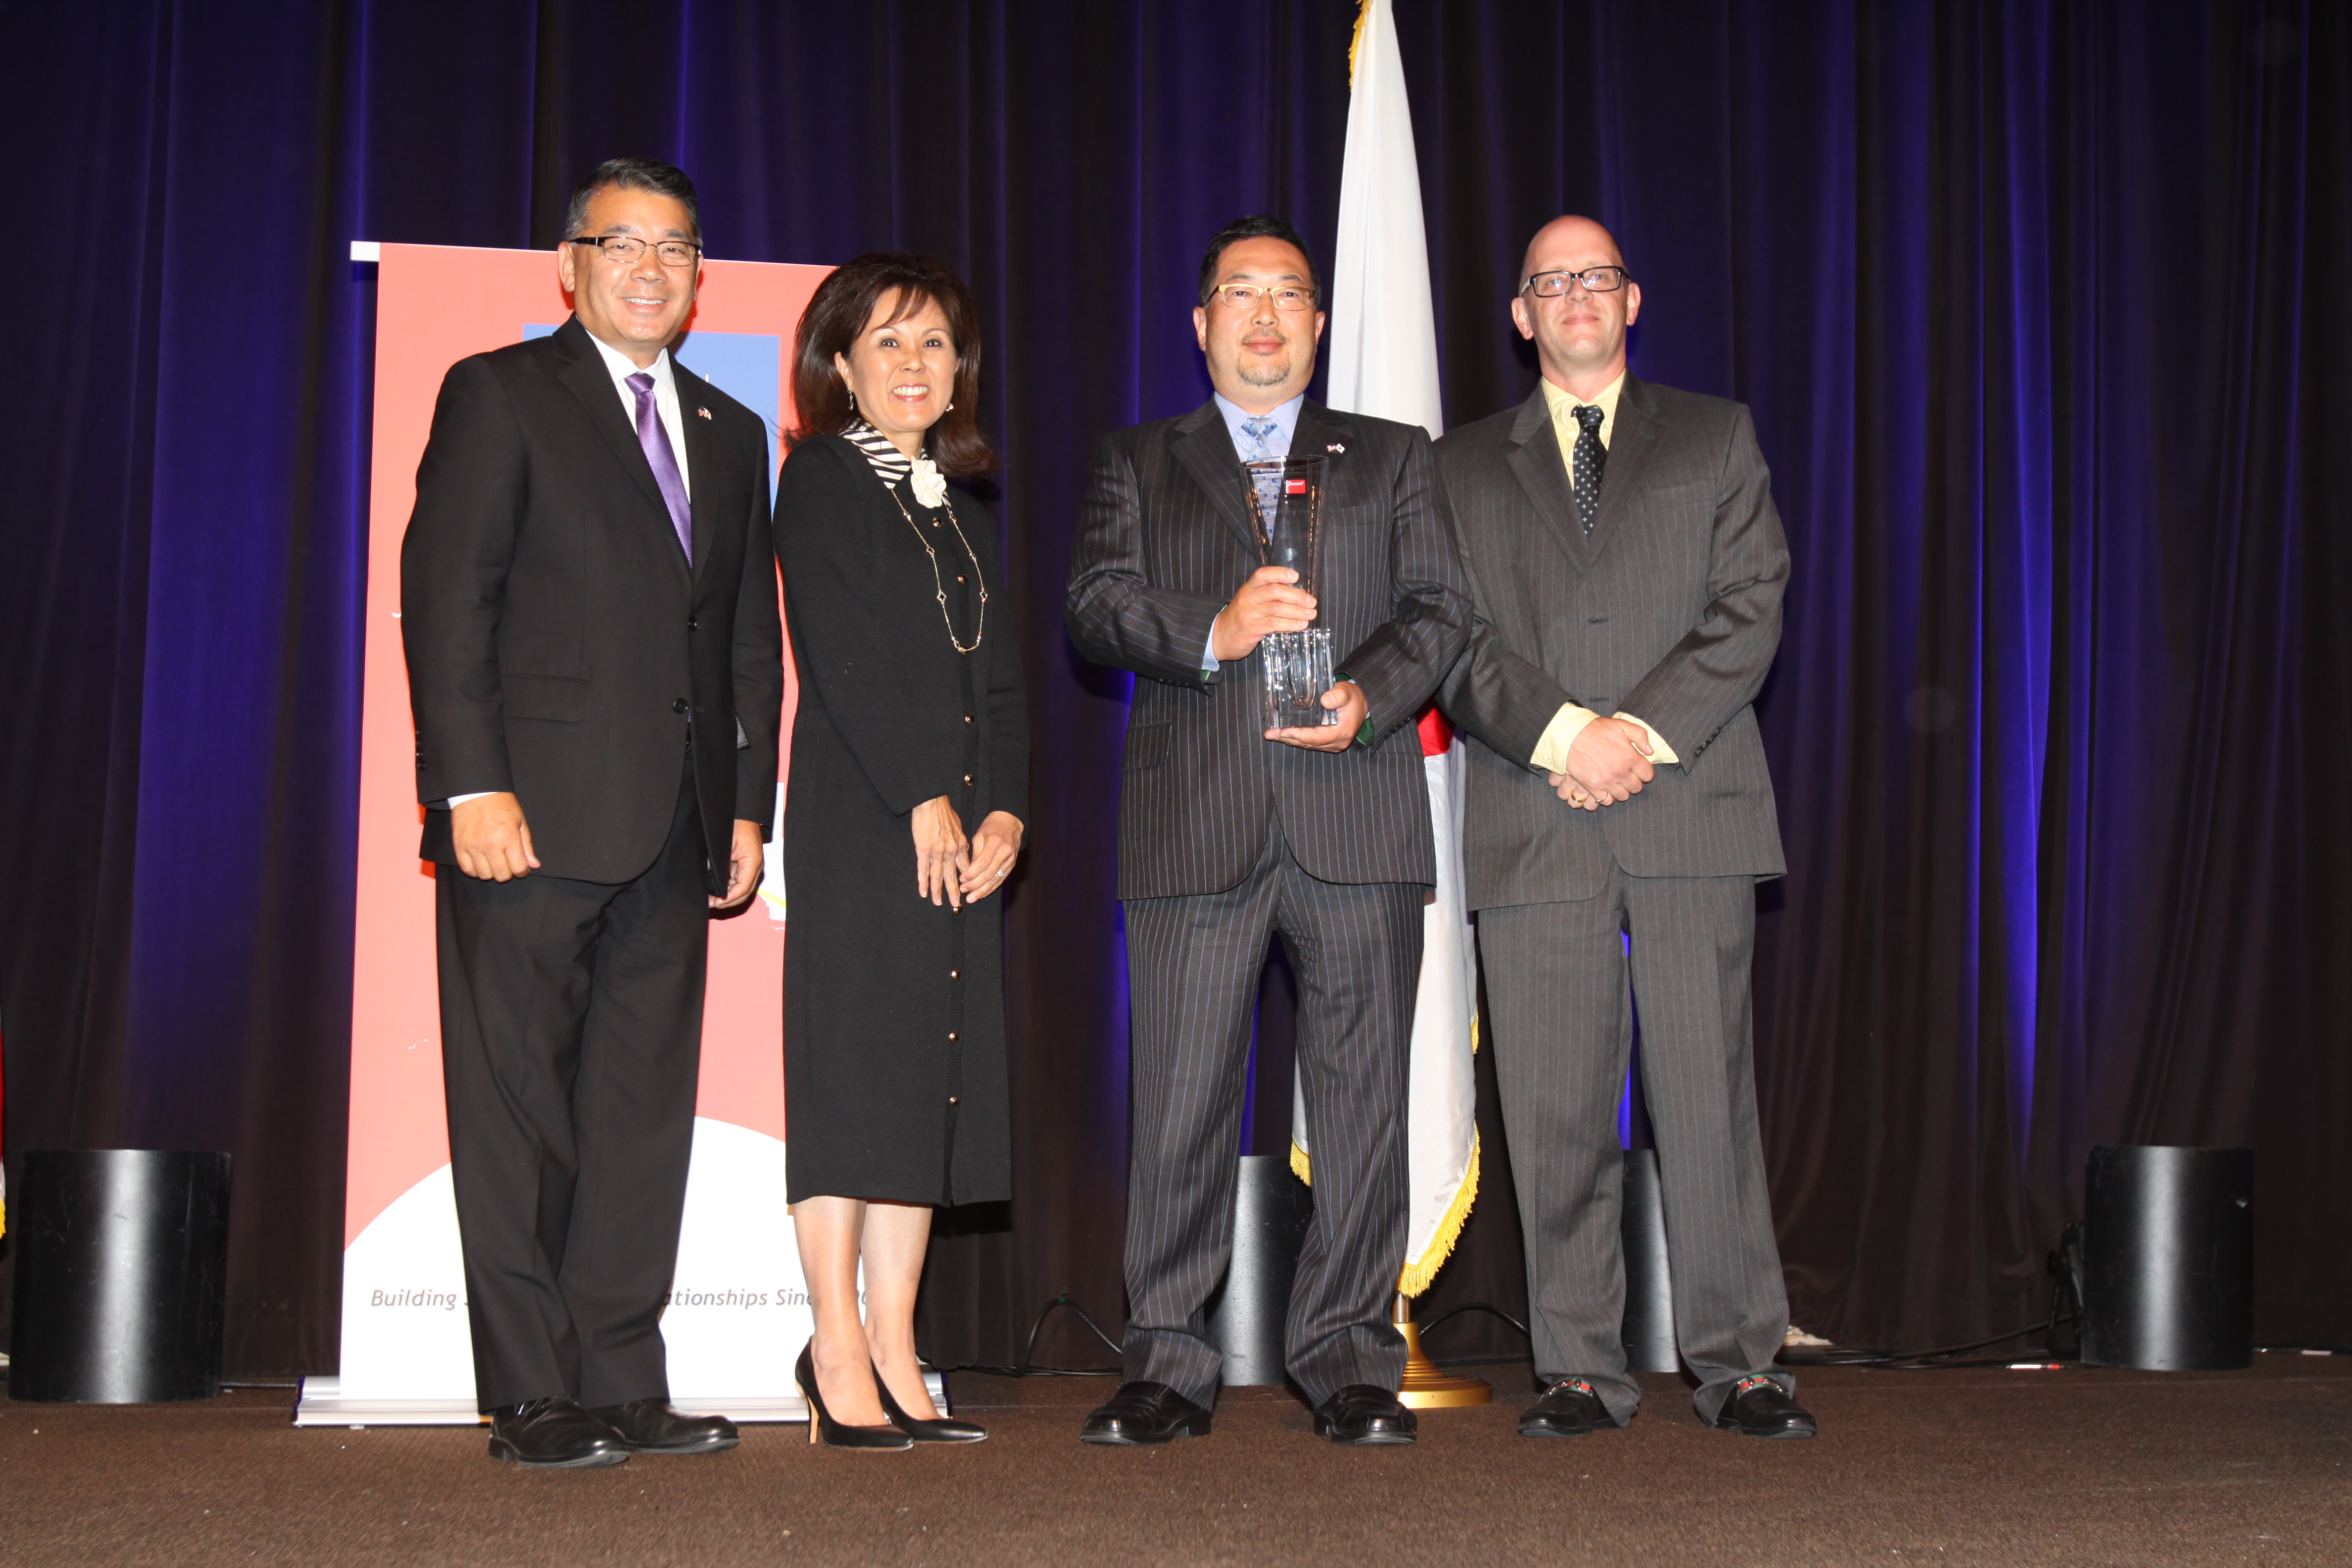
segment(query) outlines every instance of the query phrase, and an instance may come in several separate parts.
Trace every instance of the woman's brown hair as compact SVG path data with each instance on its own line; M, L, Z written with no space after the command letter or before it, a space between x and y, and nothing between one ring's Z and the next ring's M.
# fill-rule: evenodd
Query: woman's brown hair
M890 322L904 320L929 303L937 303L945 316L959 356L950 409L926 432L929 454L944 474L960 479L997 469L997 458L980 429L977 418L981 352L977 309L968 289L951 271L930 258L904 252L872 252L859 256L825 276L808 302L797 328L793 385L796 423L788 438L794 445L815 435L845 433L858 417L834 356L846 354L885 298L898 294Z

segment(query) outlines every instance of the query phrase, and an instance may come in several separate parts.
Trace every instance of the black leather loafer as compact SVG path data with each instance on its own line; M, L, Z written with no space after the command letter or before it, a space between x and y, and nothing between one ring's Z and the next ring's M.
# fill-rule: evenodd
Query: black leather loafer
M630 1455L620 1435L570 1397L550 1397L493 1409L488 1450L491 1458L534 1468L593 1468L625 1463Z
M1181 1437L1204 1436L1211 1431L1211 1411L1181 1396L1163 1384L1139 1381L1125 1383L1114 1396L1089 1415L1079 1434L1084 1443L1109 1446L1139 1446L1162 1444Z
M1600 1428L1617 1426L1590 1384L1580 1379L1563 1379L1552 1384L1520 1417L1517 1429L1522 1436L1546 1438L1581 1436Z
M697 1416L674 1409L665 1399L650 1397L619 1405L595 1408L589 1413L617 1433L629 1453L690 1455L722 1451L736 1447L740 1437L733 1422L720 1415Z
M1746 1436L1767 1438L1801 1439L1814 1437L1818 1429L1814 1418L1785 1393L1776 1382L1759 1376L1744 1379L1714 1419L1716 1428L1739 1431Z
M1408 1446L1416 1441L1417 1416L1401 1403L1394 1393L1371 1385L1358 1384L1344 1386L1315 1409L1315 1434L1346 1446Z

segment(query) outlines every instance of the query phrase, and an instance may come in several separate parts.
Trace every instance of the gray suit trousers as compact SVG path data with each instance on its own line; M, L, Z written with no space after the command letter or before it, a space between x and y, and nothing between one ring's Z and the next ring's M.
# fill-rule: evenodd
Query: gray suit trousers
M1743 1376L1766 1373L1793 1392L1793 1380L1772 1365L1785 1331L1788 1307L1765 1182L1754 1082L1749 982L1754 937L1754 878L1634 878L1613 867L1602 890L1591 900L1484 909L1478 916L1478 942L1494 1015L1496 1065L1524 1229L1535 1368L1542 1379L1586 1378L1621 1425L1633 1414L1641 1391L1627 1371L1622 1336L1625 1278L1621 1244L1622 1154L1615 1118L1632 1042L1629 995L1639 1016L1643 1082L1658 1147L1678 1348L1700 1383L1695 1405L1711 1421Z
M1349 1384L1398 1387L1405 1352L1389 1315L1406 1240L1407 1151L1404 1120L1411 1029L1420 972L1425 888L1414 883L1323 883L1293 858L1276 817L1258 863L1238 886L1219 893L1128 900L1124 906L1131 993L1131 1148L1124 1265L1130 1310L1122 1350L1126 1379L1163 1383L1197 1405L1213 1404L1222 1358L1206 1338L1205 1301L1225 1273L1231 1255L1240 1120L1260 976L1272 932L1283 933L1300 992L1297 1047L1312 1149L1313 1220L1299 1259L1286 1324L1286 1364L1315 1404Z

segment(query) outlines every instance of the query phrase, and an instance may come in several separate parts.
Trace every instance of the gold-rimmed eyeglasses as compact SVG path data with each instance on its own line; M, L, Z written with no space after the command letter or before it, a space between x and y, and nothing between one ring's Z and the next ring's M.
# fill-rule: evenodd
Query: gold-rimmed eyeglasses
M597 247L607 261L623 266L633 265L642 258L648 247L648 242L633 237L613 235L574 237L569 243ZM691 242L666 240L650 244L662 266L679 268L693 266L700 252L699 246Z
M1567 293L1573 283L1580 283L1587 291L1594 293L1614 291L1624 287L1629 276L1625 268L1614 266L1601 266L1576 271L1556 270L1532 274L1521 287L1539 297L1555 297Z
M1276 308L1283 310L1302 311L1312 308L1316 300L1313 289L1297 286L1263 287L1242 284L1218 286L1213 292L1213 298L1232 310L1246 310L1251 308L1261 295L1270 295Z

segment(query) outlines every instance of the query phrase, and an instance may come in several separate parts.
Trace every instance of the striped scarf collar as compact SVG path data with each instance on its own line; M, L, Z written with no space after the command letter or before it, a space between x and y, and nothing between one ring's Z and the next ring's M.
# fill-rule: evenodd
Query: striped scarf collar
M870 466L887 488L894 488L910 473L913 462L885 436L863 418L857 418L842 435L863 452Z

